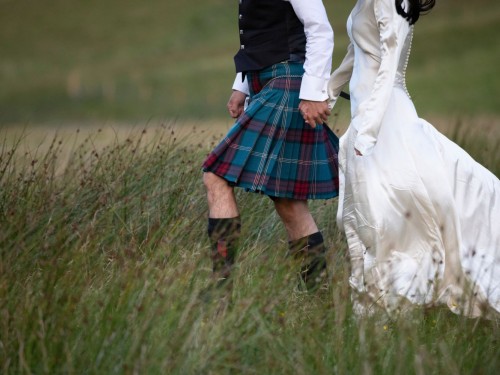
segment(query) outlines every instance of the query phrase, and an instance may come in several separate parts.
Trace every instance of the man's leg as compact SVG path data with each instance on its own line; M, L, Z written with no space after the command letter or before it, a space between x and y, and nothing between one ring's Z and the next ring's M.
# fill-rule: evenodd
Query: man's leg
M299 200L283 198L272 198L277 212L284 224L287 232L289 241L295 241L312 234L318 232L318 228L309 210L307 200Z
M213 268L214 276L222 282L228 278L235 259L237 242L240 234L240 229L241 225L233 188L229 186L226 180L210 172L204 172L203 181L207 191L207 197L209 209L208 232L211 244L211 257L213 264Z
M318 228L309 210L307 201L279 198L273 198L276 210L283 222L287 231L289 240L289 250L292 255L303 260L300 273L301 278L307 289L312 290L320 286L322 282L326 279L326 250L321 232L319 232Z

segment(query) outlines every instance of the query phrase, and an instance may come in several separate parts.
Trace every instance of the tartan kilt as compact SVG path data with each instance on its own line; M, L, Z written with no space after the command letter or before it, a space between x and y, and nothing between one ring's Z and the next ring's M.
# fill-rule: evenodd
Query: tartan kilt
M272 197L290 198L302 200L311 199L326 199L338 196L338 157L339 139L326 124L317 125L315 129L306 124L298 109L300 85L304 71L302 63L282 62L265 69L247 74L250 92L248 106L223 139L207 157L203 164L203 171L213 173L227 180L229 184L254 192L259 192Z

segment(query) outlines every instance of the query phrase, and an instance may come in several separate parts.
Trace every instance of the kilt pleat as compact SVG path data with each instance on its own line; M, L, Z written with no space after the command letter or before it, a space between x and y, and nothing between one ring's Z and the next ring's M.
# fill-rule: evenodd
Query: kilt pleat
M338 137L324 124L313 128L306 124L298 110L300 85L303 72L302 64L284 62L259 72L252 72L248 74L250 93L249 105L224 138L208 156L203 164L203 171L212 172L225 179L231 184L250 191L263 193L269 196L298 199L326 199L338 196Z

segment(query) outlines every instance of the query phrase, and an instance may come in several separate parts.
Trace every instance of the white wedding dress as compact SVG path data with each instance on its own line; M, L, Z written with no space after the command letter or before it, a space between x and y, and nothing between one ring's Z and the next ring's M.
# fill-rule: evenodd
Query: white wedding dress
M340 141L341 192L337 219L347 238L352 269L350 278L355 309L359 313L371 313L378 305L390 313L396 313L413 305L447 304L453 312L472 316L497 314L500 310L500 180L471 158L467 153L418 116L405 86L405 72L410 49L413 27L397 13L394 0L359 0L350 14L347 25L351 43L340 67L332 74L328 88L332 107L338 97L342 87L350 80L351 107L352 121ZM363 156L356 155L355 149L359 150Z

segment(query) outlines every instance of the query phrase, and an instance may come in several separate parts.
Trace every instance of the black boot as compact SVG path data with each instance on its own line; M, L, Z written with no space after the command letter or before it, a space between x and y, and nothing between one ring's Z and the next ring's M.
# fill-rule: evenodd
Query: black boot
M317 232L308 236L289 242L289 253L296 258L301 260L299 289L305 289L309 291L313 291L327 284L328 275L327 274L326 249L321 232Z

